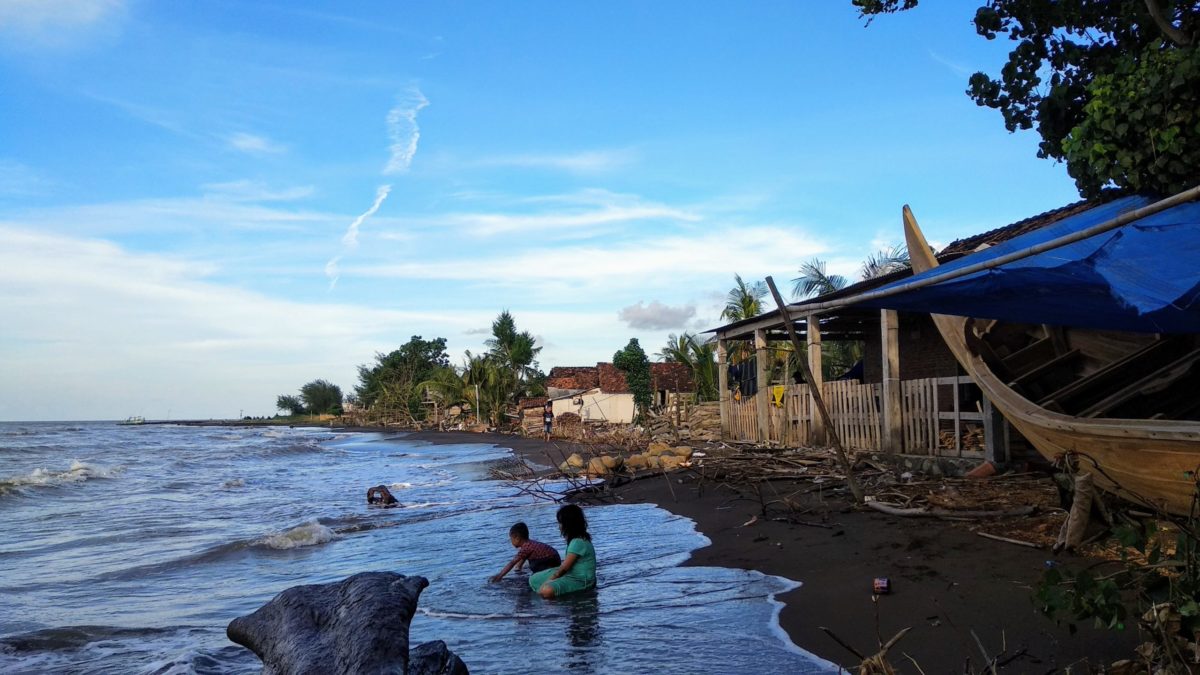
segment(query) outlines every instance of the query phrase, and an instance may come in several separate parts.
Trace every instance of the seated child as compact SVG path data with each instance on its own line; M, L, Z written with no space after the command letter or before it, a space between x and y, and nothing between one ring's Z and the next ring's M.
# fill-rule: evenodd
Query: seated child
M566 558L559 567L532 574L529 580L530 586L544 598L549 599L580 591L594 588L596 584L596 558L590 535L587 530L587 522L582 510L578 505L568 504L559 509L557 515L560 531L568 543Z
M503 569L500 573L490 578L490 582L496 582L503 578L508 572L515 568L519 570L527 561L531 572L538 572L560 566L561 558L556 550L546 544L530 539L527 525L521 521L511 526L509 534L511 544L519 550L516 555Z

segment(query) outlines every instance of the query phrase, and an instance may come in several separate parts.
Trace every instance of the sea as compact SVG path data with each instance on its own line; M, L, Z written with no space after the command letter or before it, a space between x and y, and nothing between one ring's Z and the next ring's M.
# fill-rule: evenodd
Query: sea
M150 424L128 427L111 422L0 423L0 673L254 673L262 668L254 653L227 640L225 626L293 585L334 582L361 571L386 570L429 579L411 626L412 644L441 639L476 673L808 673L837 672L835 667L793 645L778 624L779 594L797 587L797 582L742 569L681 566L692 551L709 543L691 521L648 504L585 507L599 562L597 591L547 602L530 591L525 574L511 574L498 584L487 583L515 553L506 534L516 520L528 523L533 537L564 549L555 524L556 504L535 499L492 477L489 469L513 457L511 450L491 444L437 445L406 439L404 433L350 433L314 428L208 427ZM387 509L365 505L366 490L387 484L403 506Z

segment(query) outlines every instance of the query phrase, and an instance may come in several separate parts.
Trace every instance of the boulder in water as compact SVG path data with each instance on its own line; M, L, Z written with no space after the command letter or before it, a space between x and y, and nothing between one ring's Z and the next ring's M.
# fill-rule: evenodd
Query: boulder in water
M263 672L267 674L368 673L439 675L466 675L468 670L463 662L440 641L428 642L409 650L409 625L416 610L418 597L429 581L419 576L406 576L390 572L364 572L335 583L297 586L287 589L251 614L233 620L226 629L229 639L252 650L263 661Z

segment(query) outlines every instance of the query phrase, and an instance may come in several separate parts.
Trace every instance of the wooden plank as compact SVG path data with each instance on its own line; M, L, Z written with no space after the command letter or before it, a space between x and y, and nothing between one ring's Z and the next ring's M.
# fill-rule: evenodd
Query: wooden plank
M899 339L898 335L899 323L898 314L893 310L881 310L881 332L883 377L881 407L883 428L881 448L887 452L898 453L904 451L906 437L904 428L903 387L899 378Z
M769 411L770 400L768 358L766 331L761 329L754 332L754 344L756 359L756 382L757 390L754 398L756 402L758 441L765 443L771 440L770 434Z
M955 440L955 449L957 456L962 457L961 428L960 405L960 397L959 384L956 380L953 384L952 392L953 398L954 428Z
M732 437L732 420L731 415L727 363L727 356L728 348L727 341L722 339L717 341L717 362L719 397L720 426L722 437Z

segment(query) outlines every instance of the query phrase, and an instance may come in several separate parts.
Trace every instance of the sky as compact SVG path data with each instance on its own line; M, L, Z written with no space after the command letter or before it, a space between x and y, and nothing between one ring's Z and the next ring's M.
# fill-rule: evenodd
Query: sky
M978 37L971 23L975 2L933 3L865 25L849 2L442 2L255 0L0 0L0 420L211 418L273 414L276 397L320 377L352 390L357 367L417 336L446 338L453 362L482 349L492 320L504 308L540 340L542 368L603 362L635 336L651 355L674 333L714 328L735 272L752 281L771 275L787 289L802 263L815 257L852 279L871 252L902 242L900 207L909 203L934 245L1003 225L1079 199L1064 166L1036 158L1036 133L1008 134L997 111L976 106L964 93L972 71L997 72L1012 43Z

